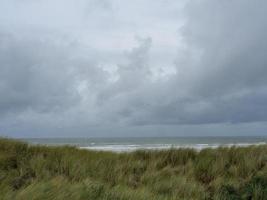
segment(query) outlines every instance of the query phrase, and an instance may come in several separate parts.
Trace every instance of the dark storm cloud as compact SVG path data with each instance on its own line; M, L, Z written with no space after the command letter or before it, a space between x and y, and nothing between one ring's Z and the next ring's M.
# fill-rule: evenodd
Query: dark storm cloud
M250 1L227 1L223 2L213 1L201 1L188 7L189 13L187 20L187 24L184 28L184 37L191 49L198 49L200 52L200 59L197 63L200 70L195 66L197 73L200 73L198 80L202 88L196 87L199 91L208 90L216 93L231 91L245 87L252 87L266 84L266 78L267 70L266 66L267 60L266 42L267 22L264 17L265 9L267 5L266 1L258 1L254 3ZM210 82L217 83L210 88Z
M76 130L83 133L97 129L91 127L112 127L111 133L117 132L115 126L170 126L183 125L194 126L198 124L256 123L267 122L267 20L265 20L266 2L262 0L254 1L245 0L227 1L212 0L153 2L149 0L124 3L118 0L86 1L82 0L76 1L36 1L27 0L23 1L3 1L0 16L0 131L46 129L49 133L53 130ZM50 10L48 17L46 10Z
M226 122L224 121L236 122L266 120L266 114L265 116L266 106L262 100L266 98L267 74L267 39L266 35L267 31L267 22L264 17L267 4L264 0L255 2L247 1L205 1L191 2L187 8L188 13L187 22L183 29L184 38L188 45L189 50L197 51L198 55L197 61L192 66L192 74L188 76L192 78L192 85L191 94L202 101L206 102L209 106L203 110L202 116L210 116L216 122ZM203 124L206 118L204 117Z
M139 67L144 65L142 61L129 66L138 72L131 71L125 81L124 76L120 73L120 79L114 86L118 85L128 87L128 91L121 94L119 98L115 98L115 102L120 102L118 109L122 119L134 124L188 124L221 123L229 122L233 123L263 121L267 120L266 103L267 69L267 22L264 16L267 3L263 1L257 1L257 3L249 1L228 1L224 2L203 0L204 1L192 1L187 5L185 13L186 23L182 29L184 41L187 46L186 52L178 52L187 56L177 58L177 74L172 76L167 82L152 82L147 78L147 74L140 74L145 70ZM131 87L127 85L128 81L134 85L135 91L131 93ZM141 55L145 56L148 53L142 52ZM161 98L161 102L156 100ZM112 100L106 103L110 104ZM187 60L184 62L180 60Z
M65 60L68 53L58 49L54 46L46 42L34 41L26 41L17 39L10 35L6 35L2 34L0 42L0 97L1 95L0 105L1 113L8 111L15 112L22 111L26 109L35 109L39 111L52 110L73 103L78 100L73 89L73 81L70 63Z
M18 39L18 36L9 34L2 34L0 42L0 97L1 95L0 104L1 114L8 112L23 112L27 110L33 110L36 112L60 112L76 105L80 103L81 97L78 90L79 82L86 78L88 82L94 83L100 81L101 83L101 70L96 67L96 62L89 58L80 58L76 56L77 50L76 44L73 42L56 43L58 42L49 39L39 40ZM78 50L81 54L83 52Z

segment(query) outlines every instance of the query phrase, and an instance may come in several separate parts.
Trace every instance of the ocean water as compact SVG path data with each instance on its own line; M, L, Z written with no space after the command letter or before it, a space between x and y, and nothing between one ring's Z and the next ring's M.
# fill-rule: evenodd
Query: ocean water
M53 145L69 145L78 147L84 149L103 151L124 152L133 151L141 149L148 150L153 150L175 148L192 148L198 150L206 148L216 148L221 146L225 147L234 146L244 146L266 144L267 142L267 137L141 137L131 138L126 138L23 138L21 139L32 144Z

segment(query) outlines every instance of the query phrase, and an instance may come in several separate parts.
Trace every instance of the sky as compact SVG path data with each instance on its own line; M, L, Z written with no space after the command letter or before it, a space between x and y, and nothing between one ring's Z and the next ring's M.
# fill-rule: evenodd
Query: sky
M167 136L209 136L267 135L267 22L266 18L267 0L127 0L0 0L0 136L15 137L104 137Z

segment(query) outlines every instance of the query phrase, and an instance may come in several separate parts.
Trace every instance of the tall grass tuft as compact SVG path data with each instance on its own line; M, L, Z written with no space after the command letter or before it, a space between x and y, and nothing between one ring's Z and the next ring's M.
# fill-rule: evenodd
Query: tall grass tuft
M117 153L83 150L70 146L52 147L33 145L10 139L0 139L0 200L54 199L59 200L67 199L118 200L177 200L181 199L196 200L202 199L229 200L267 200L267 146L234 147L228 148L206 149L199 152L192 149L175 149L151 151L144 151L140 150L130 153Z

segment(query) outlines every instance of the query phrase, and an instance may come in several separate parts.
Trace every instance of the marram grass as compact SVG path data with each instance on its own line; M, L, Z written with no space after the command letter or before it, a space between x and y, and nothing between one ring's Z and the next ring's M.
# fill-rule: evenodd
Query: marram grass
M206 149L199 152L191 149L175 149L155 151L138 151L130 153L117 153L82 150L70 146L57 147L35 146L9 139L0 139L0 200L41 200L45 199L66 200L159 200L200 200L204 199L225 200L267 200L267 145L258 146Z

